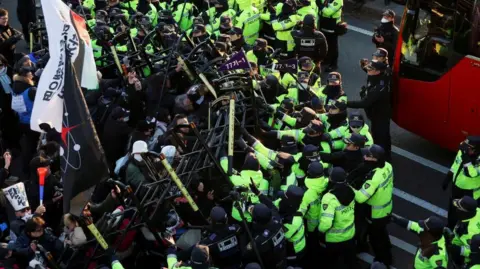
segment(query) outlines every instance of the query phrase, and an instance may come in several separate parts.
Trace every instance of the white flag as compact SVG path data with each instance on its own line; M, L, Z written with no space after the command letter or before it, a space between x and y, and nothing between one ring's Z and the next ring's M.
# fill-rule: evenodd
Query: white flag
M78 77L82 87L93 89L98 85L95 63L93 59L93 52L90 42L85 42L85 33L77 33L77 29L81 22L73 22L72 18L75 15L66 4L59 0L41 0L41 3L45 21L48 37L50 58L42 73L39 82L32 112L30 126L32 130L42 132L38 125L42 123L48 123L60 133L62 129L63 107L63 100L65 61L66 54L65 47L69 50L72 63L76 64L77 56L81 55L80 62L80 70L89 70ZM76 17L74 21L80 21ZM95 76L90 75L94 72Z

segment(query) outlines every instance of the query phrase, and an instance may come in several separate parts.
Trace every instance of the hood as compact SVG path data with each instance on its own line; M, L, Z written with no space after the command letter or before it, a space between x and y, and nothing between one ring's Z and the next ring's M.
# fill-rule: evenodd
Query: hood
M240 176L243 178L244 178L248 179L248 183L250 178L252 178L254 182L258 187L259 185L263 179L263 173L260 171L247 170L243 170L240 172Z
M335 188L330 192L335 195L340 203L344 206L348 206L354 199L355 198L355 194L353 190L349 185L343 184Z
M309 189L311 189L319 193L323 192L327 187L328 183L328 178L324 177L314 178L308 178L308 176L305 180L305 186Z
M16 94L20 94L24 92L27 89L35 85L31 84L30 83L25 77L17 75L14 75L13 80L14 81L13 88L13 92Z

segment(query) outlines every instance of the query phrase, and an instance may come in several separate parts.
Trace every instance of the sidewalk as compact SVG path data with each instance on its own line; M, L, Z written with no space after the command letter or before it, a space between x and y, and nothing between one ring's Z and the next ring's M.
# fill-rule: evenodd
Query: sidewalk
M387 6L385 5L383 0L365 0L366 2L360 10L354 10L356 2L352 0L346 0L345 2L344 9L346 13L358 14L367 15L371 15L376 17L380 17L383 12L387 9L393 10L396 14L396 21L399 22L403 14L403 11L405 6L392 2Z

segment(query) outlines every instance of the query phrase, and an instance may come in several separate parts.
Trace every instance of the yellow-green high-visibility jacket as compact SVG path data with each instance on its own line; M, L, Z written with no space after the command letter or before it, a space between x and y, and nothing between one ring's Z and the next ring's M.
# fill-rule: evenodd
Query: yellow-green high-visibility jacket
M354 237L355 233L355 217L354 213L355 209L355 200L353 199L350 204L345 206L340 203L335 195L328 191L322 198L321 205L322 203L320 218L319 231L325 234L326 243L336 243L348 241Z
M288 42L287 43L287 51L289 52L293 51L295 47L295 43L293 38L291 34L293 27L297 25L297 24L300 20L300 17L296 14L292 14L294 15L290 15L287 19L280 21L276 20L272 22L272 27L276 34L276 38L279 40Z
M259 70L261 75L264 76L271 74L280 79L281 76L279 71L277 70L273 70L269 68L267 68L263 65L259 65ZM258 59L256 55L254 54L253 50L249 50L251 51L247 51L246 56L248 61L251 62L252 62L258 65ZM272 63L276 63L278 61L274 59L273 59Z
M215 32L219 30L220 24L220 19L225 16L231 18L232 22L235 21L236 15L236 11L232 10L234 9L229 9L220 14L216 14L216 10L215 7L211 7L210 9L206 11L208 15L209 19L209 21L204 23L206 23L206 29L211 32Z
M297 85L296 76L297 75L293 74L295 76L291 76L293 75L289 73L285 73L283 77L282 76L281 85L286 89L287 89L291 87L295 87ZM317 79L315 82L314 81L312 87L319 88L321 88L321 79L319 75ZM310 76L311 75L314 73L314 69L313 68L310 72ZM320 94L321 93L317 94L320 98Z
M469 257L471 252L470 247L470 242L472 237L477 234L480 234L480 209L477 208L477 214L472 218L460 221L460 224L457 224L454 229L454 233L455 237L452 241L453 244L460 247L460 253L465 259L465 265L470 261Z
M326 189L328 184L328 178L324 177L315 178L311 178L307 177L305 180L305 184L307 188L302 200L299 211L303 214L305 219L307 223L307 228L308 232L314 232L318 227L320 218L321 208L321 202L322 196Z
M260 26L260 15L258 11L255 7L251 6L240 10L244 10L236 17L236 27L243 29L243 35L245 42L249 45L254 45L255 41L259 36Z
M333 141L333 146L334 150L338 151L343 150L345 149L346 145L343 139L336 139L339 138L339 137L337 132L330 133ZM366 141L364 146L369 147L374 144L373 143L373 138L370 133L369 130L369 126L365 124L360 131L359 134L365 137ZM345 131L341 137L345 138L349 138L352 134L353 133L349 127L345 129Z
M252 7L252 0L235 0L238 7L238 9L240 12L245 10L246 9L250 7Z
M480 198L480 156L475 165L470 162L468 163L462 164L462 153L463 152L459 151L456 156L454 163L452 165L450 170L453 174L453 181L455 186L463 190L473 190L473 198L476 199Z
M392 211L393 203L392 199L393 193L393 178L394 178L392 166L386 161L384 167L380 168L376 168L367 175L367 179L360 190L355 190L355 200L359 203L367 203L371 208L371 219L378 219L386 217L390 215Z
M185 4L185 8L183 8L183 3L178 5L176 10L173 13L174 20L177 22L181 30L186 31L192 27L193 25L193 16L191 15L193 11L194 7L194 5L188 2ZM182 15L182 11L183 9L183 13ZM204 22L207 23L209 22Z

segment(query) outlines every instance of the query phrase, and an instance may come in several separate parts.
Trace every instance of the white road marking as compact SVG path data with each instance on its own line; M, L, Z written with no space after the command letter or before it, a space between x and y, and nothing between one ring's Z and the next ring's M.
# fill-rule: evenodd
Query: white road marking
M398 147L392 145L392 152L393 152L403 157L407 158L423 165L444 174L447 174L450 169L449 168L419 156L402 149Z
M415 255L417 251L417 247L406 242L400 239L390 235L390 240L392 244L393 245L413 255Z
M359 253L358 255L357 253L357 258L358 258L363 261L367 263L372 264L374 261L374 257L371 255L367 253ZM398 269L392 266L390 266L390 269Z
M374 32L361 28L348 24L347 27L347 29L363 34L369 36L373 36Z
M444 209L430 203L415 196L405 192L397 188L394 188L393 193L396 196L416 205L434 213L445 218L447 218L448 214L447 210Z

